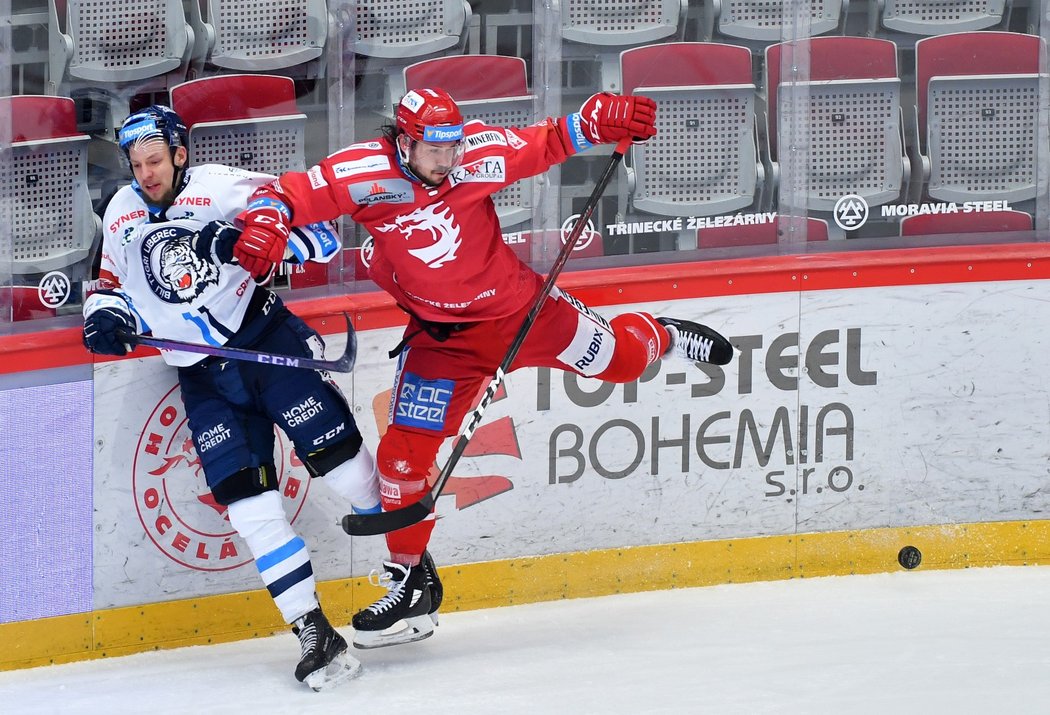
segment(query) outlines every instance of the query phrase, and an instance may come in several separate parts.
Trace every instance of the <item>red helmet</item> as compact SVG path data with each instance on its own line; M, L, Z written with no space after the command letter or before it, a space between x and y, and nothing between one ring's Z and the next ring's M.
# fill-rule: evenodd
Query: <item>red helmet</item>
M463 117L453 98L444 89L421 89L409 91L401 100L396 111L396 125L415 140L433 143L459 141L463 140Z

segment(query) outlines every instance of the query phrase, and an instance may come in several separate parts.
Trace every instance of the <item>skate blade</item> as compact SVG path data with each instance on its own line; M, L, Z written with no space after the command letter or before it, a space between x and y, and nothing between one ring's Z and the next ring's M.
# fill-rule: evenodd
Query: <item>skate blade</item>
M353 640L354 647L361 649L370 649L410 643L424 640L433 634L436 623L429 614L403 620L405 625L399 630L392 631L356 631Z
M344 651L334 657L326 666L315 671L307 676L304 681L309 687L318 692L332 689L344 682L353 678L360 674L363 665L355 658Z

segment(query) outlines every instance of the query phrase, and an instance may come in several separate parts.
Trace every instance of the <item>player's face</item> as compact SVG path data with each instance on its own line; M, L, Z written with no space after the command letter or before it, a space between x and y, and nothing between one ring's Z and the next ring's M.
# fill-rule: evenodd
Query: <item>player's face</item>
M458 164L462 156L463 151L462 142L449 142L431 143L423 141L412 141L409 153L409 166L417 176L427 183L435 186L441 183Z
M133 174L143 192L153 203L164 206L171 205L175 197L174 179L176 169L175 162L181 166L185 164L187 154L185 147L177 147L173 161L169 146L162 140L154 140L133 145L129 150L129 158Z

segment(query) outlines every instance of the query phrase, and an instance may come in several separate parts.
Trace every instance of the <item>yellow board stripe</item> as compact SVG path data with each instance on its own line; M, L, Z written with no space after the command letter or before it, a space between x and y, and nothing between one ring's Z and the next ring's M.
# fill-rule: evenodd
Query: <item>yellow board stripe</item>
M920 569L968 568L977 566L1050 564L1050 520L913 527L749 538L600 550L439 567L445 589L444 612L632 592L794 578L876 573L901 570L896 557L902 546L913 545L923 553ZM182 600L0 625L0 671L194 645L224 642L289 632L267 592L263 590ZM360 578L319 583L320 598L327 615L338 627L348 624L352 615L383 593Z

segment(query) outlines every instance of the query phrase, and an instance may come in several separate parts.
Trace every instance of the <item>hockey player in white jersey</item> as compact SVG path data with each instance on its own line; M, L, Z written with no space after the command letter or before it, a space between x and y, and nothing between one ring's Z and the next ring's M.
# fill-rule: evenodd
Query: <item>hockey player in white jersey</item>
M244 208L252 191L275 177L219 165L187 166L187 127L174 111L156 104L127 118L119 133L119 142L131 165L134 182L116 192L105 214L100 286L84 303L84 345L94 353L123 355L133 348L122 336L131 333L305 357L321 357L323 344L318 334L286 309L278 296L261 285L270 275L252 276L234 258L234 245L242 232L230 223ZM320 477L358 513L380 511L380 500L374 459L365 447L346 400L327 374L310 370L230 360L177 351L163 351L165 362L176 367L189 424L208 485L216 501L226 506L230 523L249 546L268 591L302 645L295 676L315 689L327 688L356 674L361 664L346 653L347 643L328 621L317 600L315 579L307 547L284 514L274 461L274 424L282 427L312 476ZM341 244L331 224L314 224L289 235L287 258L293 262L330 260Z

